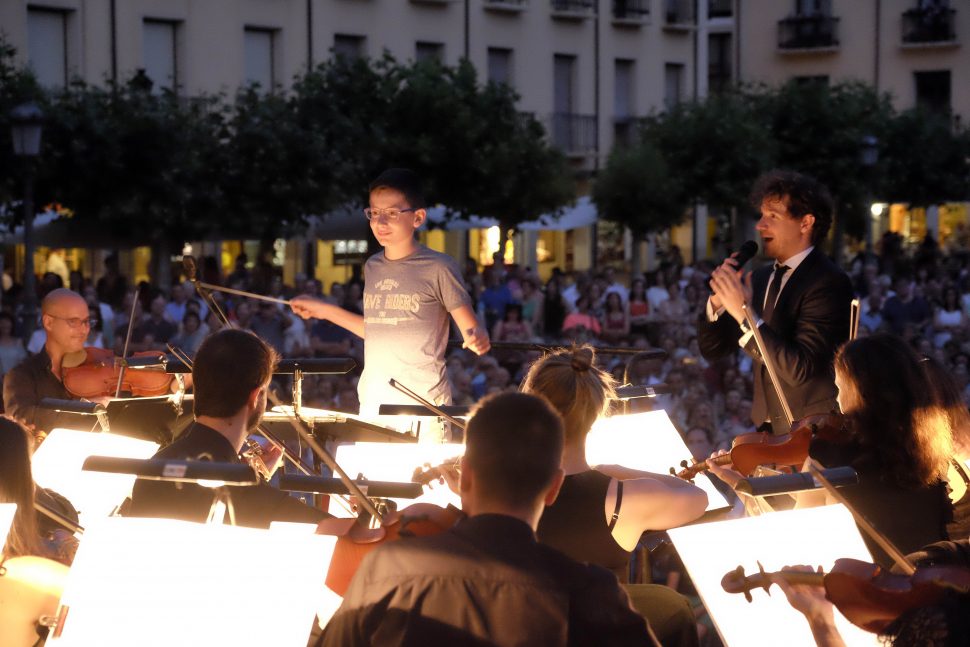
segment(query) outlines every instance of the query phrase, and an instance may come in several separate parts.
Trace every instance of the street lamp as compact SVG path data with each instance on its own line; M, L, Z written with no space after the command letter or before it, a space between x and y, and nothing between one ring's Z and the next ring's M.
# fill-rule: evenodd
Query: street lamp
M872 135L866 135L861 138L860 157L860 164L866 169L867 174L869 199L867 201L871 206L872 200L872 186L874 169L878 162L879 154L879 139ZM871 213L866 215L865 243L867 255L871 254L873 249L873 221L877 214L870 209Z
M33 195L34 183L33 162L39 156L43 121L43 113L36 103L30 102L15 107L10 114L13 151L15 155L25 158L24 187L23 207L24 211L24 243L25 251L24 274L24 329L25 341L29 340L36 323L36 294L34 264L33 223L34 213Z

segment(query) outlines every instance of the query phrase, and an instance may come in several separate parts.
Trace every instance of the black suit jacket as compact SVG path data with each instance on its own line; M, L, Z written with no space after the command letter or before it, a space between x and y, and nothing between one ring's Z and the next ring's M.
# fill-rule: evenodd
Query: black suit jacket
M849 277L816 247L792 273L780 294L770 321L766 321L759 327L767 352L773 360L785 395L795 420L814 414L831 412L837 405L833 365L835 351L848 339L852 290ZM743 350L756 359L752 418L756 426L769 419L775 433L787 433L790 429L757 348L753 337ZM703 356L709 360L724 357L735 351L742 332L734 318L725 313L715 322L709 322L702 312L698 328L698 341ZM772 264L754 271L752 277L753 307L760 317L772 270Z

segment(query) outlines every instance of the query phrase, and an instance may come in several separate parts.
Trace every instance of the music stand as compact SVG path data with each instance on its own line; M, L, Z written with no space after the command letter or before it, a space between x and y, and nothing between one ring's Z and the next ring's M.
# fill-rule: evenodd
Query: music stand
M741 565L748 574L758 571L758 561L768 573L793 565L821 566L827 571L831 569L836 559L847 557L871 562L872 558L850 513L841 504L808 509L785 511L759 516L687 526L667 531L726 647L773 647L783 642L786 647L814 647L815 643L805 618L789 604L783 592L775 586L770 589L770 596L760 589L752 591L753 603L748 603L743 595L726 593L721 586L721 577ZM877 645L876 636L854 626L836 611L836 624L847 645Z
M55 428L34 453L32 460L32 469L34 480L40 487L51 489L67 498L79 512L80 525L86 527L94 520L109 516L131 493L135 477L130 475L90 473L82 470L83 463L91 455L102 455L115 457L144 459L152 456L157 452L159 445L152 442L110 433L94 433Z
M357 415L325 409L302 407L299 412L300 418L310 426L315 436L323 443L331 439L343 442L378 442L417 443L417 438L410 434L401 432L364 419ZM293 413L293 406L276 406L263 415L263 424L285 441L296 439L290 420Z
M193 419L191 394L179 399L176 394L163 396L149 397L115 398L107 403L107 412L112 430L124 430L125 435L166 445L170 444Z
M616 465L661 474L668 474L669 468L678 465L685 459L689 461L691 454L679 433L664 410L600 418L594 424L587 438L586 449L587 462L591 465ZM732 507L705 474L699 474L693 482L708 494L707 512Z
M359 443L352 445L337 446L335 458L352 479L363 473L367 480L402 482L410 482L416 469L422 468L426 463L435 466L464 454L465 445L452 443L442 444L420 443L411 444L371 443ZM443 506L452 505L461 508L460 498L444 484L435 484L415 499L389 498L401 508L421 501ZM347 512L331 501L329 512L335 516L342 517L349 516Z
M335 538L301 532L257 529L160 519L108 518L88 528L72 565L58 611L58 622L47 644L53 647L98 645L102 647L192 645L264 645L304 647L308 639L335 544Z

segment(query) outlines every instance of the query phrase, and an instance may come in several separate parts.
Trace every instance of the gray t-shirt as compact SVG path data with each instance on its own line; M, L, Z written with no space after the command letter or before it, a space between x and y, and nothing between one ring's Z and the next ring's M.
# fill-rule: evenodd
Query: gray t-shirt
M417 251L402 260L388 260L382 251L369 258L364 266L364 317L365 345L364 370L358 385L361 415L375 415L380 404L414 403L388 384L390 377L437 404L449 404L451 400L450 386L446 376L444 356L449 334L449 313L462 305L470 305L470 299L463 285L458 266L454 258L419 245Z

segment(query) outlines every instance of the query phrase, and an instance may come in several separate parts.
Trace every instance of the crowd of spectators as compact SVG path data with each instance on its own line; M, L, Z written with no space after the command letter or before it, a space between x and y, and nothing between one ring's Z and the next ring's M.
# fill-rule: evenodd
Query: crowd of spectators
M587 342L598 346L667 351L665 360L601 351L599 361L621 384L669 386L669 392L656 398L632 400L625 406L634 411L650 408L664 408L696 457L705 456L715 449L728 447L735 436L753 430L750 417L752 391L751 360L742 352L711 365L700 355L696 339L697 318L703 314L708 292L706 281L712 266L707 262L685 264L675 246L663 257L656 270L628 278L610 266L599 270L568 273L555 269L545 282L529 268L496 263L481 270L470 260L466 262L463 280L494 342L531 342L546 346ZM919 245L908 250L896 234L886 234L872 253L861 252L845 263L861 303L859 336L885 329L902 337L922 354L934 356L958 378L970 403L970 250L959 247L943 251L930 235ZM167 293L149 284L130 285L113 256L108 258L103 276L94 283L75 270L69 274L68 285L88 300L92 321L89 344L117 351L168 350L171 345L192 356L205 336L223 327L219 315L199 297L191 283L175 283ZM212 296L234 325L254 331L287 357L350 355L363 364L363 341L328 321L303 321L281 304L216 292ZM316 279L298 274L291 285L284 284L280 270L264 260L251 265L241 254L232 272L222 277L214 258L204 259L202 280L284 299L297 294L310 294L362 314L363 282L357 278L324 286ZM471 404L490 392L515 389L537 353L497 348L482 358L457 348L448 355L447 370L456 404ZM39 325L26 344L22 343L22 290L16 285L6 292L0 312L0 370L4 373L44 344L44 332ZM306 376L303 387L304 405L348 412L357 411L356 372L342 376ZM40 296L65 283L60 275L47 272L39 283ZM135 321L128 341L128 321L133 314Z

